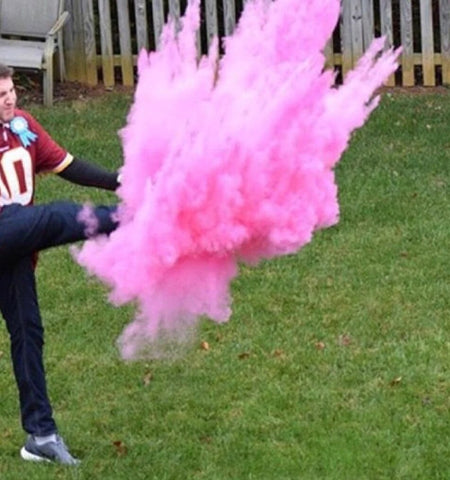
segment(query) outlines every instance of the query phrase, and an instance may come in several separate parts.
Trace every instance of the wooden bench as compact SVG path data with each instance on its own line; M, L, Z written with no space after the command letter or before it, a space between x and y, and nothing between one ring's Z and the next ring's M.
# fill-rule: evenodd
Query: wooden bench
M17 69L30 69L42 71L43 75L43 83L44 105L49 106L53 104L53 63L55 51L59 53L59 65L60 79L64 80L65 75L62 36L62 28L68 19L69 13L64 10L64 0L0 0L0 62Z

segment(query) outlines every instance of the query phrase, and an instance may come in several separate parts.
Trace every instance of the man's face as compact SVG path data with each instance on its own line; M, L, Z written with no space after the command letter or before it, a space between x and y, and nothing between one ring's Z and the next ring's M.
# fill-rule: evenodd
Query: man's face
M12 78L0 78L0 122L6 123L10 121L14 116L14 110L16 106L17 97L14 84Z

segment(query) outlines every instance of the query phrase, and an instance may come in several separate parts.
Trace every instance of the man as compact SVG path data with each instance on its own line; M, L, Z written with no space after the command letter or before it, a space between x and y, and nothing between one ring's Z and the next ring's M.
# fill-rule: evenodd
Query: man
M85 239L88 235L86 226L78 220L82 206L69 202L56 202L44 205L33 205L35 174L42 172L53 172L65 179L78 184L112 190L118 187L118 174L108 172L71 155L59 146L30 114L16 108L17 98L10 68L0 63L0 310L5 320L11 343L11 355L15 377L18 386L22 424L29 437L20 452L24 460L51 461L75 466L80 462L72 456L58 433L47 392L43 358L43 330L36 292L35 275L36 251ZM97 227L97 233L111 233L118 225L111 216L115 211L114 207L99 206L92 210Z

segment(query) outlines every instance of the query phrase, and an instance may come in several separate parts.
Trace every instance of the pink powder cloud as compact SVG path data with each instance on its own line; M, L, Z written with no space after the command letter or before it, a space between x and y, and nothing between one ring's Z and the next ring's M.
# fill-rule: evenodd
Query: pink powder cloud
M225 43L226 53L219 60L215 48L198 62L195 44L195 32L198 26L198 2L190 2L177 38L170 23L164 30L159 52L141 52L138 62L139 79L126 126L121 133L124 152L120 198L120 227L106 240L86 242L79 255L79 262L111 287L110 299L116 305L137 301L138 311L135 319L124 331L119 341L123 358L136 358L148 353L148 346L162 335L178 332L204 315L218 322L228 321L231 313L230 281L237 275L239 262L255 263L264 258L295 253L311 240L315 230L331 226L339 220L339 209L333 168L348 145L352 131L362 126L379 101L372 94L397 67L398 51L383 51L384 39L377 39L342 86L334 88L334 73L324 70L323 49L335 26L339 12L339 0L276 0L270 3L260 0L247 2L237 30Z

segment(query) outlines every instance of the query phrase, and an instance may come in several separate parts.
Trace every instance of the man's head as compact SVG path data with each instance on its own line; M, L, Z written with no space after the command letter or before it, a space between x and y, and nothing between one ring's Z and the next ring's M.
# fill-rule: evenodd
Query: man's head
M14 116L14 111L16 104L17 98L14 83L12 78L13 74L13 69L5 65L0 63L0 122L6 123L10 121Z

